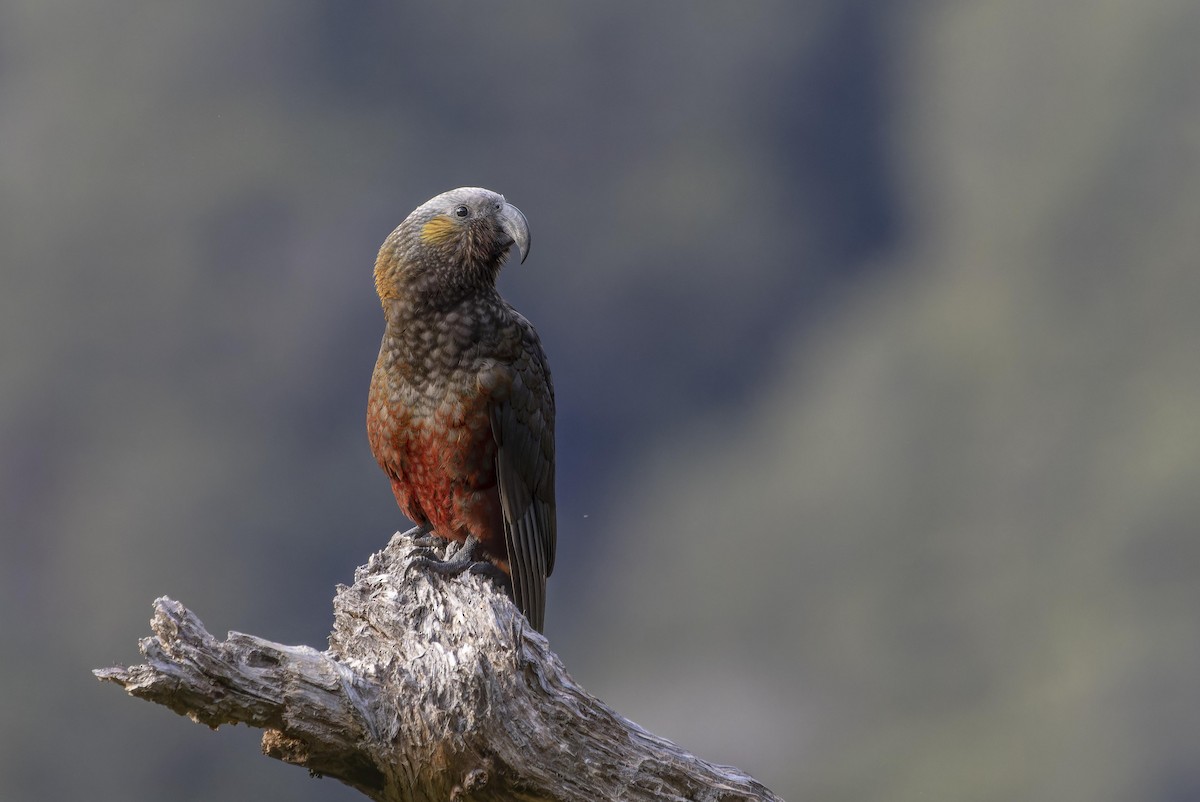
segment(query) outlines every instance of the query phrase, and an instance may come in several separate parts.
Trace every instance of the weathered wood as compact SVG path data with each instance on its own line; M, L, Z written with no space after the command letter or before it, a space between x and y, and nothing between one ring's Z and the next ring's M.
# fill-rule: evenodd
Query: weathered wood
M533 630L508 599L485 578L469 574L449 580L408 565L414 545L399 534L356 573L354 585L339 587L334 601L335 623L328 651L280 644L235 632L218 642L182 604L164 597L156 600L151 636L139 642L146 664L95 670L100 679L120 684L132 695L152 701L214 728L228 722L264 728L263 750L268 755L342 781L375 800L515 799L536 800L776 800L769 790L738 770L705 762L628 721L582 689L569 676L543 636Z

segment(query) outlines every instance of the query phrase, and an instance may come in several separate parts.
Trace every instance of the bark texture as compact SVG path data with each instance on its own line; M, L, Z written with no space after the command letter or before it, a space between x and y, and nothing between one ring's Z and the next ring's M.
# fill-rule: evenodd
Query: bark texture
M334 629L325 653L305 646L287 646L235 632L219 642L183 604L164 597L156 600L151 636L139 642L145 664L95 670L99 679L118 683L134 696L158 703L209 727L238 722L264 729L263 753L346 783L375 800L776 800L771 791L738 770L705 762L622 717L574 683L546 641L486 578L470 574L448 579L407 566L414 544L399 535L356 572L354 585L336 590Z

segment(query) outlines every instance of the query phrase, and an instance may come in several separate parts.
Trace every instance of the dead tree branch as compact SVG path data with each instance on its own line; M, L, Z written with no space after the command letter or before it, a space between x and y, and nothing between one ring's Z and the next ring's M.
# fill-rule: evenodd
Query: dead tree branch
M543 637L531 629L509 600L486 580L473 574L447 580L419 569L405 570L413 544L399 535L357 572L352 587L339 587L334 601L335 623L328 651L283 645L235 632L219 642L187 608L166 597L156 600L151 636L139 642L145 665L95 670L100 679L121 684L130 694L162 705L210 727L237 722L264 729L263 753L342 781L375 800L515 799L534 800L777 800L769 790L738 770L705 762L620 716L575 684Z

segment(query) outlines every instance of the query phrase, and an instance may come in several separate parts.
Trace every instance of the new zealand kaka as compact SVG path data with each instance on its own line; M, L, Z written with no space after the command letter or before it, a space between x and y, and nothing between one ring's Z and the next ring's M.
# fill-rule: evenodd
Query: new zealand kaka
M367 428L372 453L388 476L401 511L417 525L414 534L430 534L462 544L440 566L444 573L455 573L485 560L508 575L514 602L536 629L543 628L546 582L554 565L556 537L554 423L555 407L550 373L540 340L531 324L500 296L495 286L498 274L513 244L524 262L531 241L525 216L501 195L483 188L460 188L441 194L418 207L386 238L378 254L373 277L387 323L369 392Z

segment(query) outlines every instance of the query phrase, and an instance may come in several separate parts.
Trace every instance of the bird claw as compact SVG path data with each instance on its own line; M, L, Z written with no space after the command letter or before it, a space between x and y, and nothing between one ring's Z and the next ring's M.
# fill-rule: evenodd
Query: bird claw
M445 557L439 557L437 552L425 548L411 550L405 570L418 566L443 576L456 576L465 572L481 575L490 578L511 594L511 579L491 561L475 559L475 553L478 543L472 536L466 541L460 544L452 544Z
M469 557L465 559L459 558L457 555L461 550L453 557L439 557L437 553L428 549L417 549L410 552L410 557L407 563L408 567L419 566L443 576L457 576L480 562Z
M491 579L503 589L511 596L511 578L502 570L493 563L489 561L475 561L468 566L467 570L471 573L483 576Z
M393 536L393 540L400 539L407 540L412 544L419 547L427 548L434 547L446 541L432 533L432 524L428 523L425 524L416 526L403 532L398 532Z
M408 552L407 559L407 564L410 568L413 564L427 565L433 563L441 563L445 561L438 552L430 548L415 548Z
M433 534L414 535L410 540L413 546L419 551L432 551L437 547L445 545L447 541L445 539Z

